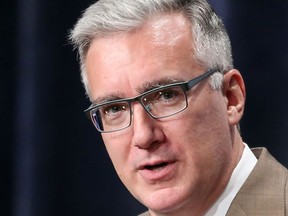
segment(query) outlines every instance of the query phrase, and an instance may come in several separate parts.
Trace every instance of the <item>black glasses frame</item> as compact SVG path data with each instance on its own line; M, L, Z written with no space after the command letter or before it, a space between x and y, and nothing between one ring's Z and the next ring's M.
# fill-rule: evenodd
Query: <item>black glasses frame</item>
M120 99L109 101L99 104L95 105L91 105L88 109L84 110L87 116L93 123L97 130L102 133L107 133L122 130L130 126L132 122L132 116L133 112L131 106L132 103L138 101L149 115L153 118L156 119L164 118L175 115L176 114L186 109L188 105L186 92L188 91L197 84L204 79L216 72L220 72L221 71L217 68L213 69L211 69L207 71L199 76L188 81L173 83L155 88L147 91L135 97L130 98ZM142 98L149 94L153 93L154 92L160 91L163 89L174 87L179 87L177 86L181 87L184 93L186 102L186 106L184 107L180 110L172 114L158 117L153 115L149 110L149 106L148 108L142 101ZM104 131L99 128L97 122L94 123L95 119L93 117L91 113L91 111L100 107L103 106L115 103L119 103L120 102L125 102L129 105L130 113L130 121L128 125L122 128L116 130L108 131Z

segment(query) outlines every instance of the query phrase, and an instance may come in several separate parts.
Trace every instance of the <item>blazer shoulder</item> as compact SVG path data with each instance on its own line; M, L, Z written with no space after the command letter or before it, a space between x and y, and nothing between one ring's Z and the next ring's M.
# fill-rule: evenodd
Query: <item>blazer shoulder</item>
M149 211L145 212L137 216L150 216Z
M287 169L282 165L270 154L266 148L256 148L252 150L258 160L256 165L234 199L230 207L227 215L233 215L233 213L231 212L241 209L244 215L263 215L284 216L288 211L287 207L288 203L287 192L287 182L288 176Z

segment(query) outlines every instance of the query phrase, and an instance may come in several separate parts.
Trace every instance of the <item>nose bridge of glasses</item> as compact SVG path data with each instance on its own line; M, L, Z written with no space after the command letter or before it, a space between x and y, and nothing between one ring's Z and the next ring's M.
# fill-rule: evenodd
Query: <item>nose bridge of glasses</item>
M146 93L142 94L137 96L137 97L130 99L131 107L132 110L131 110L133 113L132 109L133 111L132 107L132 103L137 102L141 103L140 104L149 115L151 116L151 112L152 108L151 107L151 103L150 103L148 98L147 97Z

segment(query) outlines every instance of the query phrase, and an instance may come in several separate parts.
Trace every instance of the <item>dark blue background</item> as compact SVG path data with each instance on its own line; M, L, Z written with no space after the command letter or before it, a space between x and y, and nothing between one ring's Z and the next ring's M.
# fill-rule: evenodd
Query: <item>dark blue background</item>
M143 210L142 206L135 201L120 182L117 177L98 134L82 112L89 105L80 82L79 68L76 58L76 53L67 42L67 31L73 26L80 14L93 1L85 0L63 0L59 1L45 0L9 0L1 4L1 37L0 122L0 216L57 216L135 215ZM251 146L266 146L279 161L288 166L288 147L287 143L288 123L288 42L288 0L214 0L211 1L219 15L223 18L231 38L236 68L240 69L246 81L247 93L247 101L245 115L241 125L244 140Z

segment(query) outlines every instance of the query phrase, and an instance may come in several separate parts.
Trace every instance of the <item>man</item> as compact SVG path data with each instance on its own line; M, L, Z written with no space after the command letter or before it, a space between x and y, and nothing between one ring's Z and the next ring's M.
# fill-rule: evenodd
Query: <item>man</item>
M243 79L239 71L233 68L229 38L222 22L205 0L100 0L87 9L72 31L70 38L79 52L82 78L87 94L92 103L91 107L86 111L98 131L102 133L103 140L118 175L131 194L148 208L146 215L283 215L288 213L287 200L287 169L283 167L270 156L266 149L262 148L252 150L242 141L238 126L243 114L245 101L245 87Z

